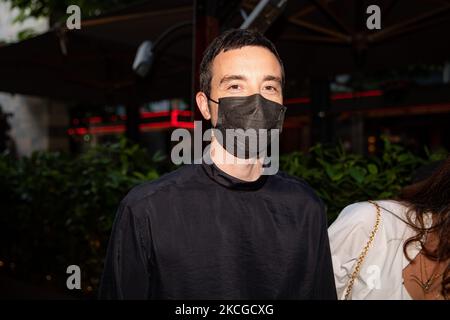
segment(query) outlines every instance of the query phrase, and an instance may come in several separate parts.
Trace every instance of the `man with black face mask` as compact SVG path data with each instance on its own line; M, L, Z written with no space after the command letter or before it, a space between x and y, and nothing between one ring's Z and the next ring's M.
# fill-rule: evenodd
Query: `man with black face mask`
M277 142L278 133L282 128L285 110L282 93L284 74L282 63L273 44L258 32L247 30L230 30L215 39L205 52L201 67L200 83L201 91L196 94L196 102L204 118L211 121L213 130L209 152L200 164L186 165L156 181L143 184L133 189L121 202L112 231L99 293L99 298L128 299L336 299L336 294L330 253L324 205L304 181L279 171L273 175L265 174L263 163L269 146ZM247 131L253 132L257 142L257 148L248 135Z
M215 131L214 137L224 149L235 157L247 159L254 158L263 158L266 154L267 148L271 145L272 139L277 139L278 135L282 128L286 107L269 99L264 98L261 94L257 93L249 96L228 96L223 98L219 98L220 103L207 96L208 100L213 102L218 105L218 115L216 123L214 127ZM274 130L276 134L272 136ZM216 138L220 135L220 139ZM233 160L229 162L235 163Z

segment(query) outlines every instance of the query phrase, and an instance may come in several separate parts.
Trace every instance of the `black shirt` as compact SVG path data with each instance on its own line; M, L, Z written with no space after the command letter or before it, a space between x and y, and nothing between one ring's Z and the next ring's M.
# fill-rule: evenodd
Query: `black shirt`
M226 174L216 166L203 163L184 166L153 181L134 187L122 201L119 207L110 239L98 297L105 299L336 299L336 294L328 239L326 217L323 204L305 182L279 171L276 175L263 176L252 182L246 182Z

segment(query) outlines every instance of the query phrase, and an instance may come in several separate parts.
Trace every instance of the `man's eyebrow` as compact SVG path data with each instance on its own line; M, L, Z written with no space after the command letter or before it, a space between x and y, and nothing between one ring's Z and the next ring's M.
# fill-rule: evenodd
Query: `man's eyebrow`
M246 80L247 78L245 76L241 75L225 75L220 81L219 85L223 85L221 84L226 83L235 80Z
M281 77L270 75L266 75L263 80L264 81L272 81L279 82L280 86L282 84L282 80Z

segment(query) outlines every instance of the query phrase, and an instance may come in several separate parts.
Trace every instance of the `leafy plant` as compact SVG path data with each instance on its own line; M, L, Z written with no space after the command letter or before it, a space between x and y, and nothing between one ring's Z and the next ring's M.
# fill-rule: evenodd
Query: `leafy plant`
M402 146L393 144L384 138L384 146L379 156L365 156L358 154L347 153L341 144L335 147L325 147L319 144L312 148L307 155L299 152L283 156L280 160L280 165L283 170L295 176L301 177L310 184L327 206L329 223L333 221L344 207L352 203L372 199L385 199L394 198L403 187L411 183L413 174L417 168L428 163L442 159L446 156L446 151L431 153L427 150L427 158L422 158L413 154Z
M0 204L0 260L12 261L15 266L14 273L22 279L40 283L48 274L63 287L66 281L54 275L65 275L65 268L71 264L80 265L86 279L83 288L96 288L102 268L102 260L104 256L115 213L119 203L131 187L142 182L158 178L161 162L156 162L139 145L131 145L122 139L119 143L94 148L74 159L63 153L37 152L30 157L17 160L4 155L0 159L0 190L2 197Z

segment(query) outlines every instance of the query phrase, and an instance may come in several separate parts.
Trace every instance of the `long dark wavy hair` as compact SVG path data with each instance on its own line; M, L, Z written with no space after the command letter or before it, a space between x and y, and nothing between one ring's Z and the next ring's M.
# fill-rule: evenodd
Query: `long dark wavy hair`
M418 241L422 244L422 254L432 260L440 262L448 261L450 257L450 156L427 178L404 188L397 199L403 203L408 207L407 218L409 225L416 231L416 235L408 239L405 243L403 249L406 257L411 261L406 249L415 242ZM448 264L443 274L442 288L441 293L445 299L449 299L450 295L450 265ZM438 237L438 244L436 248L430 249L423 243L426 233L432 233ZM426 228L424 220L426 214L432 213L433 219L433 226L429 229Z

